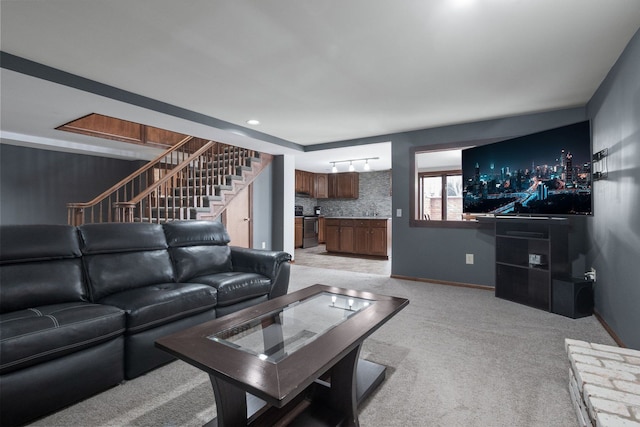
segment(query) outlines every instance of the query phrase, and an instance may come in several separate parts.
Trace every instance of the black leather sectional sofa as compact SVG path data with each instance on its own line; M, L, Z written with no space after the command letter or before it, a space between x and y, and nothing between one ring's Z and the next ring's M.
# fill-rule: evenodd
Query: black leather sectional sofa
M61 225L5 225L0 228L0 425L5 426L23 424L153 369L172 360L172 356L154 347L157 338L287 293L291 255L285 252L247 249L229 246L229 236L221 223L205 221L177 221L162 225L133 223L89 224L77 227Z

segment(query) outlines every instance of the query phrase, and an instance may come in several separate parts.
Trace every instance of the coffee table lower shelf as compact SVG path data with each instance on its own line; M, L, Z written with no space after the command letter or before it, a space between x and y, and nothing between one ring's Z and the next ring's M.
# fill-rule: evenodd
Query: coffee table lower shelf
M330 388L330 378L316 380L306 393L300 393L299 398L282 408L267 408L266 402L246 392L247 414L247 419L252 421L248 424L252 426L272 425L276 422L280 425L307 427L314 427L337 426L342 424L342 415L337 411L331 410L318 399L313 400L308 396L321 394L323 388ZM356 402L359 407L384 380L386 375L386 367L376 363L358 358L356 376ZM218 427L217 418L207 423L204 427Z

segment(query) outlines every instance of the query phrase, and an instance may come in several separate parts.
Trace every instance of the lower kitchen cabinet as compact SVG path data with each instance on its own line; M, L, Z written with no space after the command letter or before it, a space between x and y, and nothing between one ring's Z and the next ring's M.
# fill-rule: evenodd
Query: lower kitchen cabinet
M326 250L329 252L352 253L354 252L354 221L349 219L325 219L326 237Z
M301 217L296 217L295 220L294 242L294 248L299 248L303 246L303 218Z
M366 247L369 255L388 257L388 252L390 245L390 236L388 224L389 220L368 220L369 224L366 228L369 230L368 243Z
M378 256L388 258L390 245L390 219L358 218L354 219L326 218L326 250L329 252L348 253L361 255Z
M346 253L355 253L354 246L354 230L353 221L347 220L341 220L340 233L339 239L340 251Z
M340 220L331 219L327 219L325 223L325 236L326 250L329 252L340 252Z
M326 222L324 217L319 217L318 222L318 243L325 243L326 241Z

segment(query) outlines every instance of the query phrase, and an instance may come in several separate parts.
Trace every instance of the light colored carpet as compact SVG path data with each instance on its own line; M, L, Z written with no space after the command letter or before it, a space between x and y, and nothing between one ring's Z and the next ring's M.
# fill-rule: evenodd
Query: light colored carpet
M577 426L568 391L568 363L563 344L564 337L612 345L616 345L594 317L574 320L495 298L490 291L431 284L395 279L382 275L348 272L296 265L292 266L291 291L319 283L409 298L410 305L375 332L364 344L361 357L388 366L387 379L360 409L361 426ZM206 375L179 360L34 423L38 426L200 426L215 416L214 396Z

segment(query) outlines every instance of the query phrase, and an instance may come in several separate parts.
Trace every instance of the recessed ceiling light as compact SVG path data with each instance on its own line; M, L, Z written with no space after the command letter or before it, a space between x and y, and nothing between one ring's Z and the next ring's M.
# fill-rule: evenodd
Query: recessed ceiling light
M261 124L260 123L260 121L255 119L250 119L246 121L246 123L253 126Z
M470 7L474 2L474 0L453 0L452 4L456 7L462 8L466 7Z

